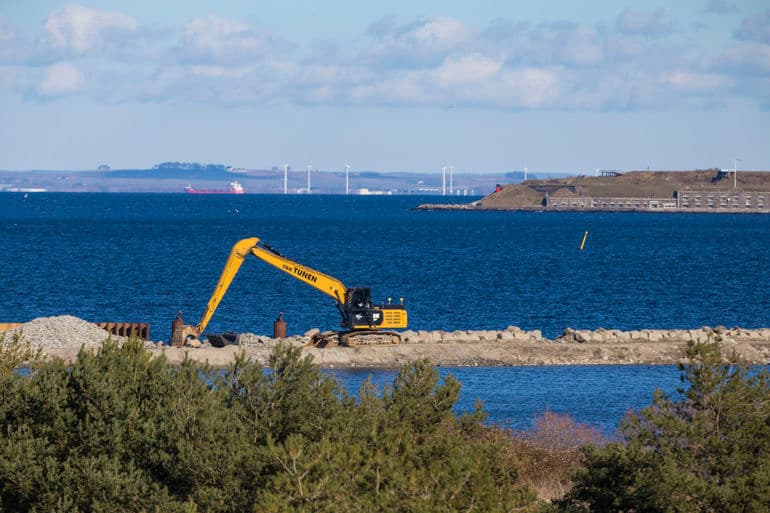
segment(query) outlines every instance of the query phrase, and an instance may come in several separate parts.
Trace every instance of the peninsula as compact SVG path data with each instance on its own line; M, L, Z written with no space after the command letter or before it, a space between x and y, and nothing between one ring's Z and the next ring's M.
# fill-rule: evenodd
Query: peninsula
M494 192L477 201L461 204L422 204L418 209L486 210L608 211L679 212L736 213L770 213L770 171L745 171L708 169L689 171L632 171L624 173L613 171L606 171L597 176L583 176L525 181L519 184L499 185Z

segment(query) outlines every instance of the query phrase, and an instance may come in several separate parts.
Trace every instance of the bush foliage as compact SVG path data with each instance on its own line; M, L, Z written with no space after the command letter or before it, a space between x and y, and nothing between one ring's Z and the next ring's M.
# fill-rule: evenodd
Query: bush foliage
M601 434L550 411L536 421L533 431L522 434L488 425L480 403L473 414L453 414L461 385L450 375L441 382L435 369L424 360L403 367L392 385L380 390L367 381L353 398L296 348L278 346L265 369L239 356L224 373L187 360L179 367L170 367L163 358L151 358L136 340L121 347L109 341L95 354L83 351L70 367L57 359L46 363L18 339L0 344L0 511L23 512L380 512L524 511L555 512L762 512L770 502L770 379L766 371L755 372L733 360L723 362L716 343L692 343L688 350L689 364L681 367L683 385L674 396L656 392L652 406L628 415L621 427L621 439L609 444ZM12 370L24 361L31 371L25 378ZM543 498L565 497L553 505L540 502L534 490Z
M770 377L766 371L753 372L734 357L724 363L717 343L690 343L687 353L690 364L681 367L683 385L674 397L658 392L654 396L652 405L637 414L630 414L621 426L625 441L601 447L588 446L584 448L584 469L577 474L574 488L562 505L567 511L623 512L766 512L770 510Z
M0 393L0 507L3 511L36 512L140 512L203 512L490 511L533 510L538 506L534 492L521 484L515 463L504 456L504 442L479 435L484 419L483 413L458 417L452 412L461 385L450 377L440 382L437 372L424 360L404 367L392 385L380 391L367 382L356 398L349 396L296 348L280 347L272 353L268 370L248 362L241 355L224 374L187 360L179 368L169 367L163 358L152 359L136 341L120 347L108 341L96 354L82 352L70 367L57 360L40 366L28 378L5 374Z

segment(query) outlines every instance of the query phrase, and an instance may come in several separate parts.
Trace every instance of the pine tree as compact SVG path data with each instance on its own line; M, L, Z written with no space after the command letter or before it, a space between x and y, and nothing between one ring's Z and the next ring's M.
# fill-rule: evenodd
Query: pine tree
M585 470L578 475L574 489L565 503L573 509L587 508L592 511L643 512L690 512L694 511L735 512L765 512L770 502L770 379L767 371L750 369L733 356L724 362L717 342L690 342L687 353L690 364L680 366L683 385L674 396L656 391L651 406L636 414L629 415L622 426L625 442L612 444L603 449L587 448L585 455Z

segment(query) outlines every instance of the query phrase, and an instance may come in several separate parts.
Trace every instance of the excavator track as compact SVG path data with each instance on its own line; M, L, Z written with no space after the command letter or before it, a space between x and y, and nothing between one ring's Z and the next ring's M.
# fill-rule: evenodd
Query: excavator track
M340 334L340 338L341 344L350 347L366 345L395 345L400 343L401 339L400 335L396 332L372 330L357 330L344 332Z
M338 345L350 347L369 345L392 345L399 344L401 340L400 336L397 332L373 330L338 331L328 331L314 335L308 343L308 346L320 348L330 348Z

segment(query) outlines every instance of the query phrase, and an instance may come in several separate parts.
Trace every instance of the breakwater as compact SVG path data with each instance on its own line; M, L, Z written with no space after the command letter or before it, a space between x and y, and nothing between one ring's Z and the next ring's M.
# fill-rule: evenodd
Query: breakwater
M732 353L752 364L770 364L770 328L754 329L711 327L683 330L646 329L629 331L601 329L593 330L575 330L569 327L555 339L544 338L540 330L524 330L514 325L502 330L401 331L402 343L398 345L319 349L304 347L304 351L324 367L353 367L392 368L420 358L426 358L436 365L447 366L588 365L601 364L614 365L657 364L664 365L683 362L688 341L719 341L726 359ZM242 348L255 357L261 359L266 357L266 349L281 341L245 333L240 338ZM300 346L305 346L313 332L288 338L286 342Z
M649 329L633 331L607 330L574 330L569 328L553 340L544 338L539 330L526 331L514 326L501 330L431 331L406 331L401 333L403 343L396 345L320 348L306 347L314 331L280 340L247 333L240 336L238 345L201 349L171 348L159 345L149 350L165 355L173 363L181 362L185 356L198 360L204 360L215 366L226 366L238 352L243 351L250 358L265 364L272 348L281 342L299 346L321 366L331 368L395 368L417 359L426 358L436 365L464 367L488 366L557 365L668 365L683 362L688 341L716 340L720 342L725 358L733 353L749 363L763 365L770 364L770 329L747 330L739 328L701 328L689 330L663 330Z
M629 365L634 364L674 364L682 361L688 341L719 341L726 358L733 353L751 364L770 365L770 328L753 329L714 327L704 327L693 329L647 329L628 331L606 329L588 330L566 329L554 339L545 338L540 330L524 330L514 325L501 330L402 331L400 344L348 347L316 348L307 346L317 329L282 339L250 333L240 334L236 344L218 348L205 343L201 348L170 347L163 342L146 341L146 349L156 355L164 354L172 364L180 363L186 356L219 367L227 366L240 350L256 361L266 363L272 348L280 343L303 347L303 352L325 367L395 368L423 357L437 365L446 366L588 365L593 364ZM82 347L96 349L111 334L89 322L69 315L36 319L5 333L9 338L18 333L31 345L42 348L47 355L72 360ZM124 338L111 336L119 341Z

